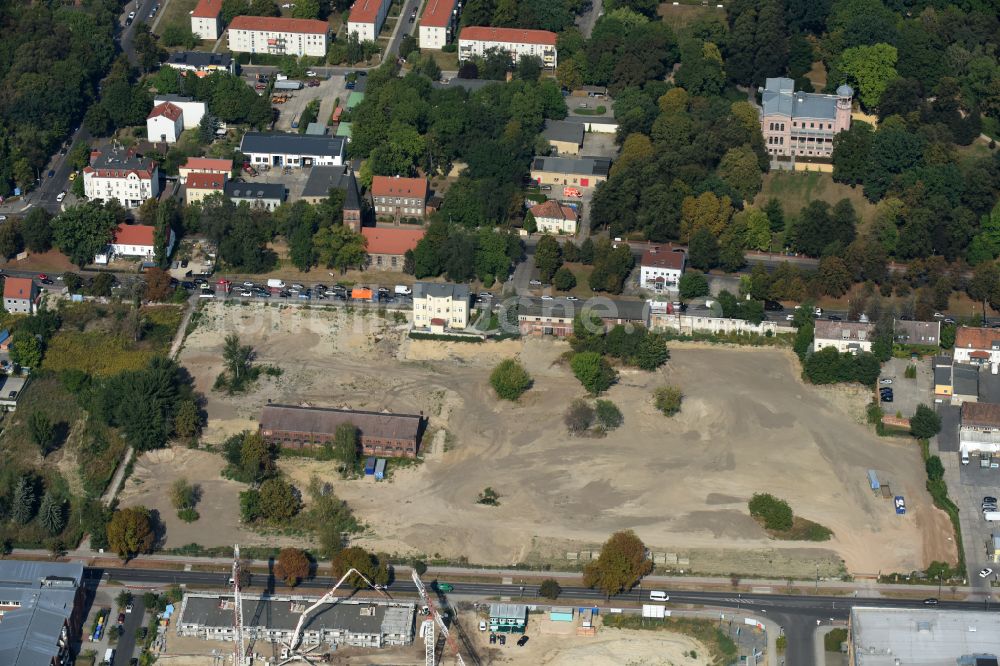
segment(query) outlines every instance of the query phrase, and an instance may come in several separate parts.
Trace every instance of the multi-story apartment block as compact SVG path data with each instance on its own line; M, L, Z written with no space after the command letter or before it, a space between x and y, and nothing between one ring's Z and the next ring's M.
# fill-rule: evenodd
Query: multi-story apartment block
M236 16L229 26L229 49L234 52L263 53L281 55L309 56L324 57L328 51L329 23L318 20L274 17Z
M360 41L376 41L393 0L356 0L352 6L348 20L347 33L355 33Z
M454 29L458 19L457 5L459 0L427 0L423 14L420 19L419 32L419 45L421 49L441 49L450 41L454 34Z
M833 149L833 136L850 128L853 90L848 84L840 85L835 95L795 92L793 79L786 78L767 78L765 87L761 88L763 109L761 115L761 128L768 153L776 157L806 157L831 158Z
M458 59L464 61L476 57L483 57L490 49L498 49L508 52L515 63L523 56L535 56L540 59L544 67L554 69L558 66L556 44L557 36L554 32L539 30L471 26L461 29L459 36Z
M95 150L91 155L91 164L83 169L84 187L85 194L89 199L105 201L116 199L126 208L136 208L148 199L159 195L160 191L158 166L152 159L144 158L131 152L115 151L104 153Z
M221 12L222 6L222 0L200 0L191 14L191 29L193 34L201 40L217 40L222 30Z
M371 190L376 217L390 217L394 219L407 218L414 218L423 219L425 215L428 187L426 179L420 178L410 178L375 176L372 182Z

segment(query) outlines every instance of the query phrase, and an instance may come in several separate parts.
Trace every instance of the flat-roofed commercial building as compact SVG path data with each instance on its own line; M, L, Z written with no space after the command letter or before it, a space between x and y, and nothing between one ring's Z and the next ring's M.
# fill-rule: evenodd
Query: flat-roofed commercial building
M82 563L33 562L3 559L0 563L0 664L7 666L67 666L73 663L72 644L79 641L79 632L86 614Z
M1000 653L1000 616L996 612L865 607L854 607L849 618L848 663L852 666L942 666L946 664L964 666L997 666L997 657Z

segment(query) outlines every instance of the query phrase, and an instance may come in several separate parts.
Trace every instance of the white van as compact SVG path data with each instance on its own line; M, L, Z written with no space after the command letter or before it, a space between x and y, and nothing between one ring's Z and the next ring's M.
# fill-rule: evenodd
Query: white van
M214 299L215 297L216 296L214 292L210 291L203 291L203 292L199 294L199 298L202 299Z
M659 601L664 602L669 600L669 596L664 592L655 590L650 592L649 598L653 601Z
M964 465L968 465L970 462L969 454L967 450L962 450L961 453L961 463Z
M285 283L280 279L268 279L267 284L268 288L281 289L285 289Z

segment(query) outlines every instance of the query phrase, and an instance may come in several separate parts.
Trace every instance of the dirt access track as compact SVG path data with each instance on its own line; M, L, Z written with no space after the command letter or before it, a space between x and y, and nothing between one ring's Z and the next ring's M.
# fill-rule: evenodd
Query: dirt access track
M217 443L232 432L255 427L262 405L271 402L425 413L430 418L422 465L394 469L388 481L339 480L330 463L288 458L280 466L302 488L313 473L327 479L370 528L356 541L374 551L467 559L472 563L505 565L523 562L570 565L566 554L596 548L615 530L632 527L655 553L677 553L682 568L702 573L787 576L827 575L915 570L955 556L948 519L931 505L918 448L908 440L876 437L863 422L866 397L860 390L804 386L794 357L789 351L672 345L672 360L655 374L626 370L606 396L624 411L625 425L601 439L569 436L561 418L569 401L585 393L560 357L569 348L565 342L538 339L482 344L406 340L406 323L367 312L209 303L180 357L208 398L207 443ZM789 501L795 513L833 529L834 539L821 543L772 541L748 514L746 502L754 492L770 492ZM220 369L223 338L232 331L257 350L258 362L280 366L283 376L265 379L248 395L228 398L210 390ZM486 381L493 364L505 357L519 357L534 377L534 386L517 404L497 401ZM894 492L906 496L908 514L897 517L890 501L874 497L867 486L866 469L888 471ZM682 413L669 420L654 409L649 395L664 382L682 386L685 396ZM498 508L475 504L476 496L489 485L502 495ZM214 529L197 541L216 546ZM141 491L156 492L151 478Z

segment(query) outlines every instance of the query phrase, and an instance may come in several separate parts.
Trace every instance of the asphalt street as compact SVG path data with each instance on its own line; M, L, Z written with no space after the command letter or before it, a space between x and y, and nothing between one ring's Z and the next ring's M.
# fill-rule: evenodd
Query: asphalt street
M135 636L136 632L143 624L145 610L142 595L133 595L133 612L125 614L125 622L119 638L113 666L128 666L135 650L136 641ZM117 612L123 612L124 609L117 609Z
M669 596L669 604L685 604L734 609L760 614L762 619L769 619L781 625L788 638L787 664L798 666L813 663L813 634L819 624L846 621L852 606L907 608L927 608L922 600L774 594L742 594L663 589ZM103 579L132 584L179 584L224 589L228 586L229 573L219 573L133 569L125 568L87 568L87 576L93 583ZM538 602L538 585L449 582L453 588L452 594L477 598L507 597L513 601ZM637 606L648 600L649 589L638 589L609 597L598 591L581 587L564 587L558 603L571 600L592 602L603 609L628 605ZM966 602L944 601L933 606L938 611L961 610L981 610L996 611L1000 608L987 602ZM416 588L410 580L398 579L386 589L390 595L416 595ZM332 578L319 577L300 583L299 589L328 590L336 582ZM253 574L248 589L262 588L272 584L266 575ZM433 588L433 581L425 580L428 585Z

